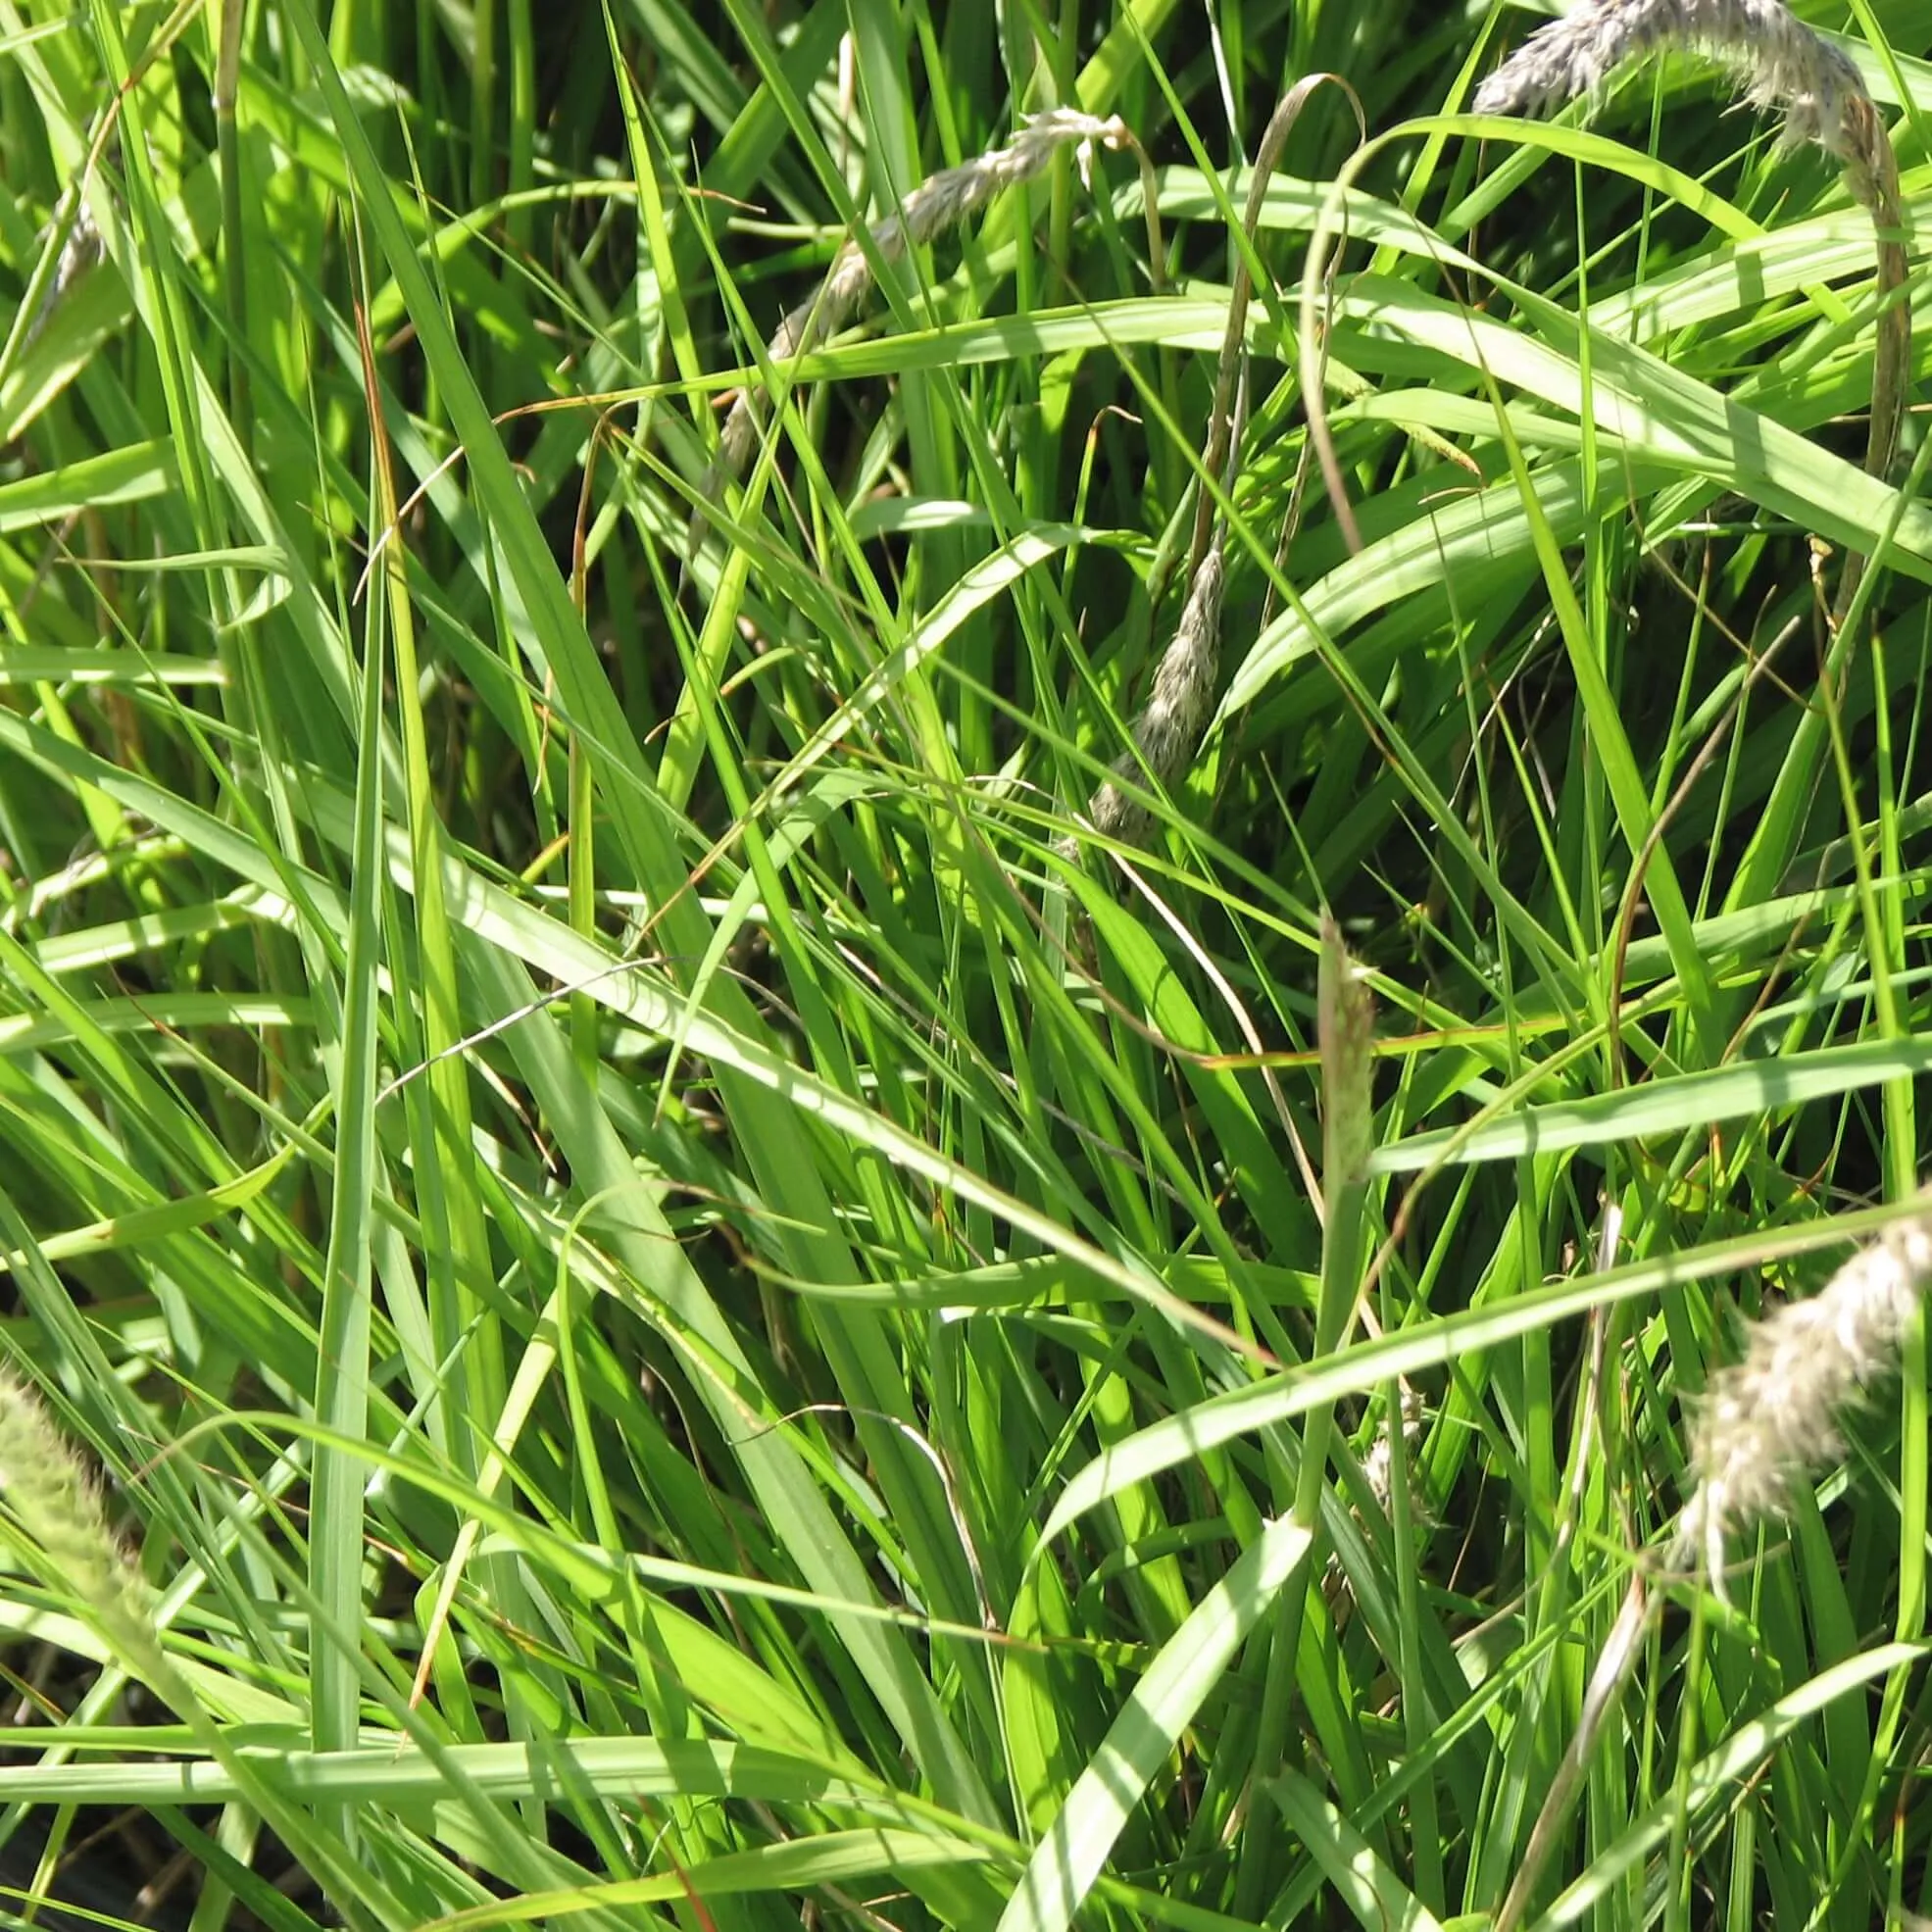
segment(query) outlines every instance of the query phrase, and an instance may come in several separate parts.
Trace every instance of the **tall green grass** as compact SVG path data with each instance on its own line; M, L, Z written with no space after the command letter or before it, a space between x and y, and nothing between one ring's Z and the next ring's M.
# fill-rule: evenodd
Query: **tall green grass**
M1535 20L1502 8L904 0L474 0L471 7L0 0L0 271L20 304L0 360L0 1349L90 1468L137 1580L114 1614L0 1472L7 1516L0 1906L22 1922L52 1898L217 1928L647 1921L732 1932L805 1922L988 1932L1484 1923L1503 1906L1578 1735L1577 1804L1545 1823L1526 1923L1860 1928L1931 1907L1923 1806L1927 1423L1924 1339L1849 1421L1850 1454L1730 1553L1726 1602L1667 1564L1700 1394L1747 1316L1812 1289L1913 1194L1932 1034L1932 747L1924 742L1932 546L1919 418L1888 474L1862 468L1882 298L1870 218L1816 153L1786 153L1707 65L1678 58L1618 79L1589 126L1471 116L1474 83ZM1144 842L1075 836L1180 613L1222 333L1246 249L1251 413L1230 496L1218 711L1174 783L1122 767L1152 819ZM854 324L795 362L763 351L849 237L1053 105L1118 118L1148 158L1065 154L950 236L887 262ZM1808 8L1858 65L1898 142L1907 265L1932 180L1932 11ZM1240 242L1249 162L1281 94L1317 70L1348 84L1315 89ZM723 405L748 380L766 400L743 478L705 498ZM1585 1711L1634 1588L1657 1606L1609 1709ZM1873 560L1851 613L1832 611L1850 555Z

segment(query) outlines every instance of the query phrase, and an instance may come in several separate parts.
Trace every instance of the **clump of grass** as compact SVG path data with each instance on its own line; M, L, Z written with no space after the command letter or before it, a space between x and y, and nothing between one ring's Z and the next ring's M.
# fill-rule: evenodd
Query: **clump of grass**
M0 1764L0 1860L63 1806L138 1807L223 1920L222 1888L285 1932L686 1905L719 1932L918 1915L936 1929L1461 1923L1539 1890L1610 1925L1879 1920L1886 1873L1922 1869L1922 1820L1893 1822L1917 1734L1904 1663L1869 1722L1798 1717L1774 1776L1705 1775L1854 1679L1843 1634L1905 1628L1919 1597L1920 1484L1838 1578L1779 1561L1763 1577L1766 1632L1689 1618L1682 1642L1651 1643L1666 1529L1646 1562L1641 1522L1665 1471L1689 1467L1717 1413L1680 1399L1684 1364L1723 1357L1703 1284L1788 1245L1779 1230L1866 1169L1882 1078L1892 1146L1913 1146L1908 1047L1932 1025L1910 897L1931 738L1922 678L1874 653L1839 702L1869 759L1839 796L1819 781L1838 741L1745 679L1730 639L1763 663L1763 633L1812 607L1785 525L1856 542L1889 493L1808 439L1861 398L1835 348L1867 217L1827 269L1779 233L1837 180L1743 158L1764 243L1674 223L1654 246L1660 189L1608 179L1562 221L1518 221L1519 287L1579 315L1519 364L1520 502L1478 460L1494 413L1473 400L1501 315L1465 318L1468 155L1431 143L1343 184L1274 173L1259 253L1278 270L1314 203L1374 255L1371 273L1303 277L1308 348L1248 303L1243 183L1232 204L1187 156L1261 157L1241 105L1293 61L1359 86L1376 128L1442 108L1474 30L1432 8L726 10L781 57L689 34L633 58L645 30L614 9L613 71L565 87L522 0L475 12L474 67L425 58L404 11L223 7L243 82L200 136L214 13L138 85L95 7L81 30L15 35L14 60L61 58L0 128L21 216L0 243L26 316L55 275L86 130L38 124L65 100L113 99L128 124L105 263L53 309L35 370L54 369L0 478L0 1267L19 1375L83 1323L114 1413L166 1453L154 1476L102 1498L57 1431L6 1398L52 1475L0 1517L24 1550L5 1662L52 1633L74 1665L40 1678L45 1762ZM869 359L902 379L862 434L793 476L693 640L672 581L694 494L652 455L669 372L695 372L731 294L706 269L715 206L823 220L822 183L898 205L834 52L865 76L871 126L1002 129L1044 75L1090 115L1055 123L1065 159L1115 113L1175 166L1155 185L1235 295L1149 301L1153 263L1075 193L945 291L979 360L916 336ZM1010 847L1009 775L1038 768L1030 699L1068 688L1087 651L1156 636L1062 831L1104 778L1116 799L1179 794L1222 659L1247 647L1237 544L1297 607L1262 627L1214 807L1218 856L1100 902L1074 954L996 855ZM756 335L794 311L742 407L755 466L798 355L879 301L867 278L1045 151L936 176L871 232L768 296ZM1681 946L1632 938L1604 1051L1604 912L1708 853ZM186 1680L186 1735L102 1729L138 1657ZM585 392L650 372L638 461L597 462ZM1326 504L1303 506L1325 359L1347 403ZM1544 600L1573 564L1579 699L1543 645ZM1653 467L1640 426L1682 403L1728 433ZM1678 578L1653 538L1697 508L1710 569ZM1645 353L1608 366L1622 276L1642 290ZM367 84L344 86L332 46L406 116L379 154ZM1576 397L1630 442L1576 465ZM598 105L635 88L634 183ZM1812 866L1816 840L1873 861L1862 919L1851 874ZM1385 1420L1361 1472L1340 1435L1365 1402ZM560 404L509 459L491 418ZM1725 705L1735 780L1700 780ZM418 489L399 522L372 433ZM1172 532L1144 593L1119 557ZM348 184L309 168L325 116ZM1569 1372L1575 1314L1595 1317L1591 1368Z

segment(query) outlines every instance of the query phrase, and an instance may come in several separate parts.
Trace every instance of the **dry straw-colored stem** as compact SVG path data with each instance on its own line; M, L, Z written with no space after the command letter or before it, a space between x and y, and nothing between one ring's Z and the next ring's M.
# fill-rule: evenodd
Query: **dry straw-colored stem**
M981 210L1001 192L1039 175L1062 149L1073 144L1086 175L1094 148L1135 148L1131 134L1117 117L1099 118L1073 109L1055 109L1030 117L1007 145L930 176L908 194L899 210L875 223L869 229L870 250L849 239L840 250L817 292L785 316L766 347L765 360L779 365L809 353L847 325L874 281L875 262L895 264ZM700 487L707 502L717 503L727 481L741 475L758 443L760 400L751 385L739 392L724 421L718 452ZM1157 201L1151 190L1146 196L1154 275L1160 275L1162 248ZM688 550L694 553L707 525L702 509L692 521Z
M1514 1932L1529 1910L1539 1879L1547 1865L1587 1771L1605 1721L1615 1709L1639 1660L1660 1600L1650 1595L1641 1574L1632 1576L1623 1603L1602 1649L1585 1691L1579 1723L1548 1788L1520 1864L1490 1932Z

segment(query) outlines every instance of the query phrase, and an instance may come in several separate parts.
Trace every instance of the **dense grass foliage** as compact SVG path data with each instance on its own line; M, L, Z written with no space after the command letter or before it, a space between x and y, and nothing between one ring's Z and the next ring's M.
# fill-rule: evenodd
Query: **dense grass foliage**
M1837 170L1691 57L1618 73L1588 123L1473 116L1473 89L1539 16L1430 0L715 0L0 2L0 277L15 305L0 374L0 1500L6 1503L0 1858L10 1924L46 1896L196 1930L562 1920L751 1932L809 1922L978 1932L1492 1923L1561 1925L1866 1928L1926 1907L1927 1377L1915 1326L1820 1482L1729 1543L1721 1582L1670 1562L1701 1394L1752 1316L1814 1289L1918 1187L1917 1078L1932 1067L1931 528L1917 418L1884 474L1863 467L1883 301L1871 221ZM1127 761L1145 839L1080 831L1180 615L1204 473L1227 568L1213 720L1170 786ZM848 239L1054 106L1121 123L913 248L872 251L867 296L802 360L765 350ZM1932 3L1819 0L1805 11L1857 65L1897 143L1911 303L1932 178ZM1254 276L1238 460L1204 466L1234 275ZM749 464L706 494L724 406L749 379L764 399ZM1283 92L1323 70L1256 206L1247 166Z

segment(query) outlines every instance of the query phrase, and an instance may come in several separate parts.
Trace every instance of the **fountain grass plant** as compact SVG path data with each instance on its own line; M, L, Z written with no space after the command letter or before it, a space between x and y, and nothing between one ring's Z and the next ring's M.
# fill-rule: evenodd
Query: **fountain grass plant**
M918 1932L1913 1924L1932 1908L1923 1807L1928 1443L1917 1080L1930 1070L1932 539L1911 323L1931 72L1879 9L1589 0L1553 24L1504 8L619 0L430 8L0 0L0 264L18 308L0 361L0 1886L24 1922L49 1902L186 1927L837 1924Z

